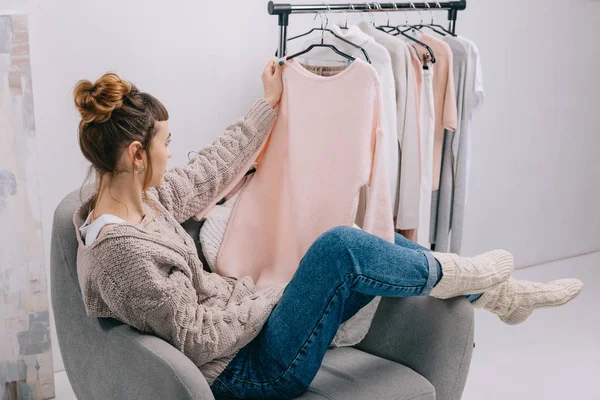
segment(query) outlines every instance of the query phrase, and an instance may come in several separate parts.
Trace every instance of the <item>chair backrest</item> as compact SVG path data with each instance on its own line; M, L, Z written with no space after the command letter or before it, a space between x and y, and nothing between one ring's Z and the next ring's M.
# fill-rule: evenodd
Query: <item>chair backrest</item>
M93 397L87 382L78 376L81 371L87 371L94 368L94 355L98 351L103 351L102 331L121 324L118 320L89 318L86 313L77 276L76 256L77 252L77 243L73 221L74 210L81 204L79 197L79 189L66 196L57 207L54 214L51 238L51 266L50 281L52 302L59 346L67 374L75 393Z
M193 372L192 378L199 381L202 377L201 373L182 353L163 355L157 353L162 345L155 342L163 340L154 336L142 333L129 326L111 318L97 318L87 316L77 275L76 257L78 244L73 223L73 214L80 203L79 188L65 196L55 210L51 238L51 271L50 278L52 303L59 345L68 378L74 391L78 398L93 399L118 398L142 398L140 388L135 389L146 374L157 383L156 377L164 374L159 387L153 393L160 398L193 398L179 395L182 381L164 379L166 357ZM122 376L124 371L128 371L127 376ZM170 369L170 375L176 372ZM165 346L172 346L164 342ZM111 393L106 391L115 390Z

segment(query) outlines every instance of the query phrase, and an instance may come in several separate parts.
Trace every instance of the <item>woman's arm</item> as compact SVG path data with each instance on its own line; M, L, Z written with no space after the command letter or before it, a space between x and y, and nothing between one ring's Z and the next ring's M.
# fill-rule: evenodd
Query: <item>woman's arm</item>
M263 98L254 104L243 118L227 127L211 144L203 148L186 166L173 168L165 173L164 180L160 186L150 189L149 193L155 195L160 203L172 214L179 223L184 222L204 209L222 190L228 186L250 159L267 137L276 118L276 112Z
M263 99L257 101L240 120L232 124L209 145L203 148L186 166L173 168L165 173L164 180L160 186L150 189L149 193L157 197L159 202L172 214L179 223L184 222L204 209L224 189L229 185L267 138L276 117L275 107L279 104L283 88L282 79L282 66L273 67L274 63L270 62L264 70L262 76L265 91Z
M169 254L157 256L156 251L164 251L161 247L143 240L136 240L132 246L110 244L110 240L99 243L95 283L99 295L117 319L141 331L153 334L165 340L182 352L198 366L223 356L231 354L251 340L249 327L260 329L283 291L282 284L264 291L259 300L252 296L243 298L230 297L227 291L232 290L238 293L247 293L246 287L253 282L248 278L237 280L233 289L226 283L226 279L216 274L204 273L200 285L206 288L206 292L196 292L190 277L174 264L187 263L185 259L168 259ZM204 304L216 302L199 302L199 298L205 299L216 294L231 302L224 310L215 305L211 307ZM221 292L214 294L217 287Z

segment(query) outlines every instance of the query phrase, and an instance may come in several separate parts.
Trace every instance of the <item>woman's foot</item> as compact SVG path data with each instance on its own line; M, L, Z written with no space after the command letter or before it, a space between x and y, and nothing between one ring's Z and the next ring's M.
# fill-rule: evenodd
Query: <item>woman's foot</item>
M493 289L510 278L514 264L514 258L511 253L505 250L493 250L471 258L463 257L453 253L446 253L432 252L432 255L439 261L442 271L442 278L432 289L430 296L442 299L450 298L468 294L485 292Z
M555 307L566 303L575 298L581 291L583 287L583 283L577 279L564 279L552 281L547 284L522 280L517 280L511 277L508 281L504 282L491 291L484 293L479 299L472 303L473 307L478 308L483 308L499 316L500 319L507 324L514 325L524 322L532 313L537 308Z

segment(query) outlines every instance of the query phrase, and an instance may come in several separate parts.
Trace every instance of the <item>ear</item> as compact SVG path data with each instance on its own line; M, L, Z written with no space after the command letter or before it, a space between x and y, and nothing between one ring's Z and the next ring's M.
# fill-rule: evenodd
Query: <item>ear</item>
M138 141L133 141L128 147L127 153L128 157L127 163L134 168L136 167L136 164L146 164L146 155L141 143Z

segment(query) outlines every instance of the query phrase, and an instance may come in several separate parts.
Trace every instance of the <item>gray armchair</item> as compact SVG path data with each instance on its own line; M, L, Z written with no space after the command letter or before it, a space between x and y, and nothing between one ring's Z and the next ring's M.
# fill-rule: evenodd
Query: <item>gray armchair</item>
M467 299L459 298L443 301L428 297L412 298L386 298L382 299L369 332L361 343L353 347L332 348L327 352L322 365L310 388L299 398L306 399L336 399L455 400L461 398L470 364L473 346L474 312ZM214 399L207 382L192 361L167 342L153 335L143 333L114 319L88 317L85 312L77 277L76 262L77 243L71 217L80 203L77 189L65 197L57 207L54 214L51 243L51 294L59 345L68 378L78 399L176 400L193 399ZM190 223L185 229L197 238L197 230Z

